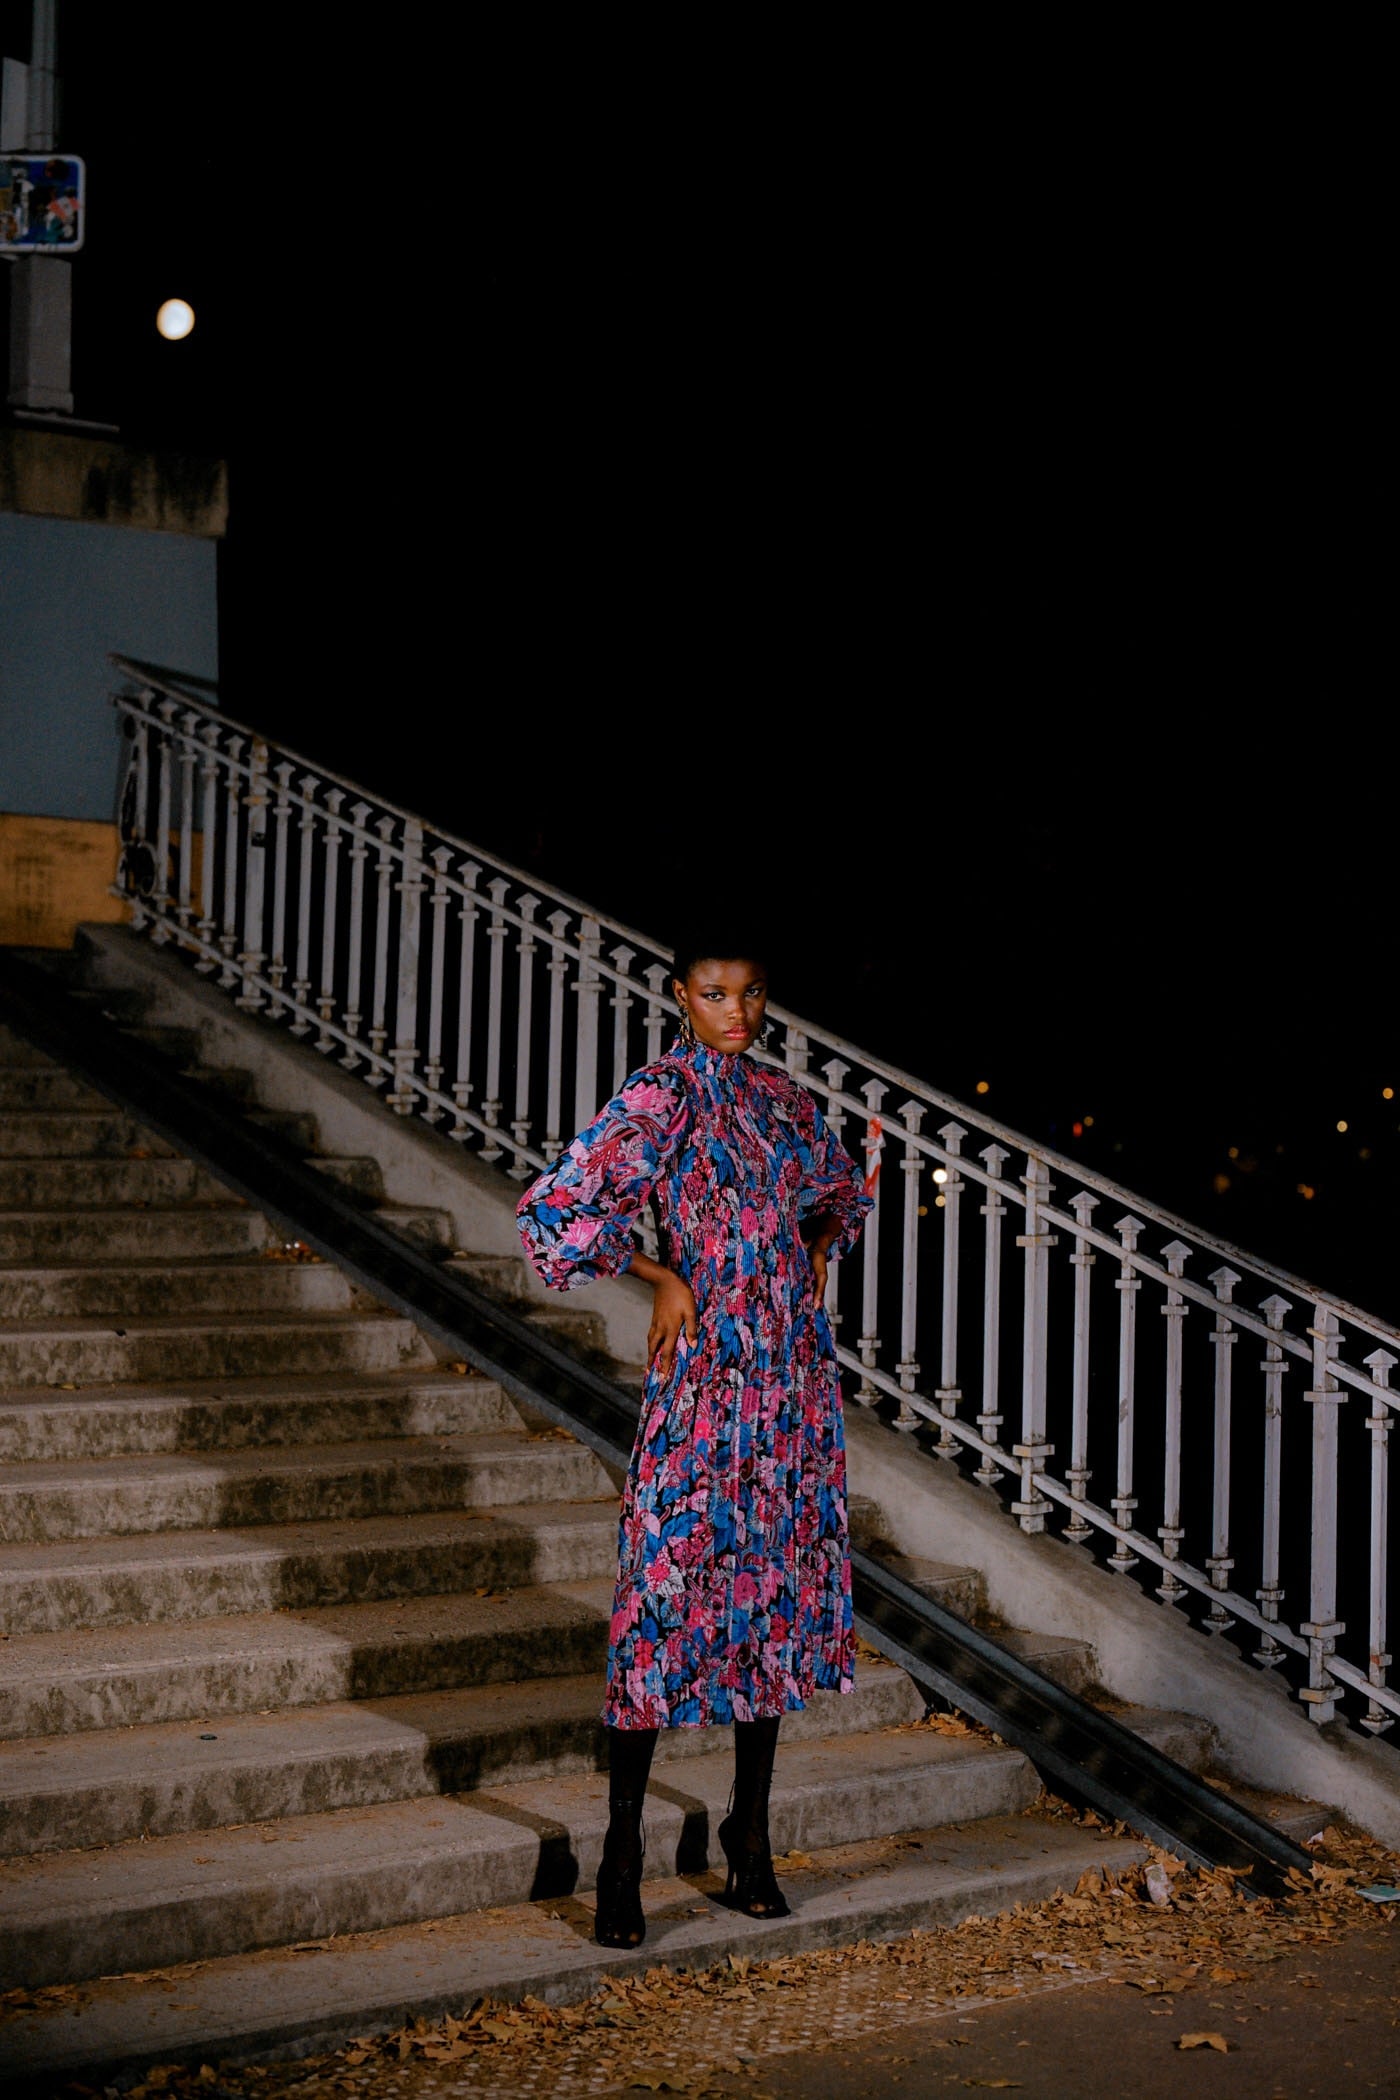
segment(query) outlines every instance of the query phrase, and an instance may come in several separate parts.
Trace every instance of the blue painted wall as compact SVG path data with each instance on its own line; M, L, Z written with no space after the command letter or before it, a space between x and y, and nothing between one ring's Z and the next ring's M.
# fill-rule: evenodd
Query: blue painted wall
M110 650L210 680L218 674L215 541L172 534L14 514L0 514L0 812L106 820L114 818L119 754L115 715L107 697L117 680L105 658Z

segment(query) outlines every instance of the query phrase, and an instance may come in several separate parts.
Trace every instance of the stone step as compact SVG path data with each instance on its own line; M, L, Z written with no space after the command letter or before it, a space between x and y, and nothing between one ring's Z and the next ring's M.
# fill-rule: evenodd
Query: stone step
M186 1068L196 1063L201 1053L201 1037L198 1029L181 1025L137 1022L124 1030Z
M308 1376L116 1387L69 1393L40 1390L0 1392L0 1461L88 1459L132 1453L207 1451L444 1435L519 1427L519 1416L498 1386L484 1377L412 1370L373 1377Z
M307 1158L305 1163L352 1193L371 1199L384 1197L382 1173L378 1161L368 1157L342 1157L326 1155L314 1155Z
M258 1109L247 1109L244 1119L249 1123L283 1139L293 1150L303 1153L311 1153L319 1143L319 1126L314 1115L302 1111Z
M617 1561L617 1500L610 1488L606 1497L316 1522L0 1545L0 1623L14 1636L83 1627L181 1620L383 1598L433 1595L465 1589L611 1577Z
M18 1031L6 1024L0 1022L0 1066L7 1070L59 1070L55 1061Z
M0 1743L0 1821L7 1857L237 1824L586 1773L606 1764L601 1669L580 1673L249 1713L225 1712L190 1719ZM805 1712L784 1719L784 1743L895 1728L924 1734L921 1697L903 1672L883 1661L862 1663L852 1694L819 1694ZM718 1737L708 1729L664 1730L657 1748L657 1770L714 1751ZM602 1583L585 1592L595 1606Z
M0 1063L0 1116L15 1110L69 1110L104 1111L108 1109L107 1098L58 1066L10 1067Z
M606 1774L592 1770L521 1781L492 1773L487 1788L453 1800L437 1792L283 1818L272 1825L190 1829L94 1850L29 1855L0 1864L0 1974L25 1987L222 1956L307 1938L378 1929L592 1888L608 1816ZM782 1741L769 1805L774 1851L846 1845L995 1816L1013 1816L1037 1799L1039 1780L1022 1754L982 1738L949 1738L913 1726ZM646 1805L648 1860L654 1872L699 1873L714 1865L733 1774L733 1752L705 1730L706 1750L681 1759L657 1759ZM182 1773L187 1791L197 1791L200 1753L219 1749L187 1731Z
M253 1073L249 1069L212 1065L197 1061L183 1067L186 1076L196 1083L216 1091L233 1101L250 1104L256 1100L256 1085Z
M83 1159L175 1156L170 1146L132 1118L106 1106L93 1110L15 1110L0 1117L0 1159L17 1160Z
M377 1204L373 1211L374 1217L388 1228L414 1243L431 1251L441 1251L451 1248L454 1236L453 1224L449 1212L425 1207L414 1207L390 1204Z
M918 1591L961 1617L976 1622L985 1612L985 1580L979 1570L922 1557L906 1556L880 1540L865 1544L865 1550Z
M73 1319L62 1324L14 1322L0 1328L0 1387L88 1385L133 1381L255 1376L279 1370L288 1374L356 1370L379 1372L432 1361L431 1353L411 1322L381 1311L337 1314L262 1314L231 1325L226 1319L144 1318L114 1323Z
M284 1949L217 1957L179 1971L116 1975L23 2012L0 2028L0 2069L14 2077L79 2078L91 2088L127 2086L152 2064L280 2060L308 2050L330 2052L356 2037L466 2014L478 1998L580 2003L612 1977L642 1977L653 1965L698 1972L727 1962L775 1960L823 1948L953 1927L972 1914L991 1916L1071 1890L1088 1870L1122 1872L1148 1856L1141 1841L1017 1814L809 1851L810 1865L782 1877L792 1914L776 1921L739 1917L715 1901L724 1879L710 1870L666 1878L659 1858L643 1887L647 1940L635 1951L606 1950L593 1943L591 1901L565 1894L330 1940L317 1924L295 1933L304 1950L290 1958ZM190 1862L186 1902L192 1925L198 1918L203 1876L218 1870ZM293 1899L281 1924L316 1914ZM425 1872L434 1872L435 1848L420 1840ZM199 1844L199 1860L223 1859L210 1843ZM424 1829L422 1839L438 1839L442 1825Z
M1082 1695L1097 1682L1096 1662L1091 1645L1077 1638L999 1627L988 1628L999 1643L1039 1672L1073 1693Z
M228 1205L235 1201L222 1183L184 1158L152 1157L116 1159L0 1159L0 1210L146 1205L157 1207L194 1202Z
M447 1266L494 1298L513 1303L525 1303L530 1297L523 1258L507 1255L482 1255L458 1250Z
M9 1639L0 1645L0 1736L11 1740L197 1719L210 1728L224 1717L478 1686L505 1681L590 1673L602 1683L614 1586L608 1577L585 1583L449 1594L113 1629L105 1627Z
M208 1259L258 1253L281 1238L261 1215L250 1207L230 1205L221 1207L101 1208L8 1211L0 1214L0 1263L34 1263L171 1258Z
M271 1249L265 1255L224 1262L202 1259L96 1262L38 1267L14 1264L0 1265L0 1308L6 1321L118 1318L123 1322L159 1314L170 1316L198 1312L231 1316L288 1311L344 1311L367 1301L334 1266L314 1259L278 1259Z
M161 1531L280 1524L599 1496L610 1485L598 1459L573 1438L517 1432L230 1451L215 1456L150 1454L90 1460L37 1461L9 1467L0 1483L0 1537L12 1544Z

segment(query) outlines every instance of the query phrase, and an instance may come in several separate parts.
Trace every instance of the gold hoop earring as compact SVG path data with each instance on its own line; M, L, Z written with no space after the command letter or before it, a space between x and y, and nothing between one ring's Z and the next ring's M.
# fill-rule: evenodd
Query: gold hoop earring
M694 1047L696 1039L688 1007L683 1004L680 1008L680 1041L688 1047Z

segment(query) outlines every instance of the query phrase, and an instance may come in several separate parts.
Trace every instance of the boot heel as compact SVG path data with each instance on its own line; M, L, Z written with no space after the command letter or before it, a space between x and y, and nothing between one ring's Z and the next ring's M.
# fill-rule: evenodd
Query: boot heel
M730 1908L755 1919L774 1919L791 1915L790 1908L775 1878L770 1849L766 1844L762 1852L751 1852L735 1841L732 1819L727 1818L720 1824L717 1834L728 1868L725 1890L719 1900Z

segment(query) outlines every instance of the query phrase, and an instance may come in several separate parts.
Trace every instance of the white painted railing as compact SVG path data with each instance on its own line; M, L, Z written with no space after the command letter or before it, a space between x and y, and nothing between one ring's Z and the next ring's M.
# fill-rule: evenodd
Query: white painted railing
M1023 1528L1097 1545L1110 1568L1157 1574L1156 1594L1218 1634L1236 1626L1262 1667L1283 1666L1318 1723L1355 1698L1364 1729L1389 1728L1400 1701L1387 1679L1388 1446L1400 1333L1192 1227L777 1006L779 1060L816 1094L831 1125L867 1163L878 1199L850 1273L832 1280L841 1354L859 1403L879 1409L896 1431L935 1431L937 1452L976 1457L975 1478L1004 1493ZM551 1161L632 1068L659 1055L674 1034L665 947L260 738L177 685L116 657L128 687L116 698L131 744L121 806L120 889L150 939L176 947L249 1013L305 1039L380 1090L395 1114L420 1116L520 1181Z

